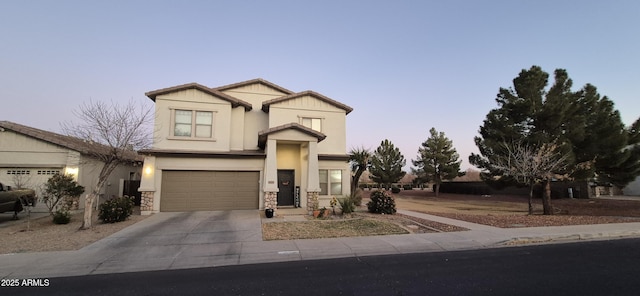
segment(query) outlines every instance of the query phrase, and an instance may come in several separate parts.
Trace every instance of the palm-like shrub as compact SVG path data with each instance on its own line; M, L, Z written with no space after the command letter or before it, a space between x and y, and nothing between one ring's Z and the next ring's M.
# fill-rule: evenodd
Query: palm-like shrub
M344 197L346 198L338 199L338 201L339 205L343 214L347 214L351 213L355 211L355 205L353 200L349 197Z

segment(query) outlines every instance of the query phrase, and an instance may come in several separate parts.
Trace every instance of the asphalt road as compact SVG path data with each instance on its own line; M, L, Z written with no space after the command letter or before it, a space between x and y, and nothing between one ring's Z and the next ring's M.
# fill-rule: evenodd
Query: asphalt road
M36 279L30 285L47 285L43 287L0 287L0 295L248 295L596 295L638 295L640 291L640 239L617 240L517 247L471 251L429 253L306 261L150 272L97 275L78 277Z

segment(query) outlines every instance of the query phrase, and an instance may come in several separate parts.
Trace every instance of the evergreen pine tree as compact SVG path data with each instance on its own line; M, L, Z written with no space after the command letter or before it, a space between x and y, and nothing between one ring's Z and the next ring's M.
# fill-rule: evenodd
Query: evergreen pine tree
M384 139L371 157L371 165L369 169L370 173L370 177L374 182L384 184L388 188L392 185L390 184L398 181L407 174L402 169L406 162L404 156L400 153L399 149L392 144L388 139Z
M464 175L464 172L460 172L460 165L459 156L454 147L452 141L447 138L443 132L438 133L435 128L430 128L430 136L426 141L422 143L418 151L418 156L416 160L412 160L413 165L417 168L412 168L412 172L421 178L435 182L435 195L438 196L440 185L443 180L450 180L456 177Z
M513 88L500 88L496 101L499 107L490 111L479 130L480 135L474 139L481 154L473 154L468 158L472 164L484 170L483 178L490 182L510 183L513 179L491 165L504 157L504 145L510 143L518 143L535 150L551 144L556 152L565 159L567 166L560 166L550 173L553 177L544 179L543 204L545 214L552 214L550 195L550 179L560 179L564 177L579 179L594 178L599 181L623 186L640 173L637 169L638 150L631 149L633 141L631 136L633 128L627 129L623 125L618 111L607 97L601 97L593 85L588 84L576 92L571 92L572 82L564 69L557 69L554 73L554 84L546 91L549 75L537 66L533 66L528 70L523 70L513 81Z

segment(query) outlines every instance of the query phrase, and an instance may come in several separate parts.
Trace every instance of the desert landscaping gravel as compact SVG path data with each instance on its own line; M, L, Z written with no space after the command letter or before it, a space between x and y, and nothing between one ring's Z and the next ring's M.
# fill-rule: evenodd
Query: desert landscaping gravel
M112 234L144 219L149 216L133 215L125 221L117 223L107 224L100 223L94 215L94 224L92 228L87 230L78 230L82 224L83 212L73 214L70 224L58 225L53 223L51 217L47 216L32 220L28 223L26 217L7 226L0 227L0 254L33 252L77 250Z

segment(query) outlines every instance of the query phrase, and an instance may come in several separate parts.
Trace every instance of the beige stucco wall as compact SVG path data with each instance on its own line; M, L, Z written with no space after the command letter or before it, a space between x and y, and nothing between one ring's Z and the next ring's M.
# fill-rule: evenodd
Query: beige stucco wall
M244 139L245 137L244 133L245 127L245 108L232 108L231 113L230 139L230 150L240 151L245 150L245 143ZM257 145L256 147L252 149L257 149Z
M249 103L252 105L252 110L244 112L244 131L238 133L244 137L243 142L243 146L245 150L255 150L259 149L257 135L259 132L268 128L269 115L261 110L263 102L286 95L285 93L279 91L264 85L258 83L250 85L244 86L224 91L224 93ZM237 108L243 110L245 108ZM234 132L239 131L234 129Z
M328 137L318 145L318 154L346 154L346 112L342 109L311 96L305 96L270 105L270 113L266 113L260 109L264 102L287 94L258 83L251 85L235 88L223 92L252 104L253 110L247 111L241 107L231 108L230 103L195 89L184 90L156 97L156 120L154 136L154 148L159 149L221 151L240 150L258 150L258 133L269 128L294 122L300 123L302 117L322 118L322 132ZM172 109L182 109L190 110L202 110L215 112L214 119L214 141L195 139L179 139L170 137L172 130Z
M92 191L94 186L97 185L100 172L103 166L102 162L87 156L82 156L79 165L77 180L78 184L85 187L85 192L82 196L80 202L80 206L84 207L84 199ZM125 165L120 165L113 170L101 192L101 199L97 202L102 203L107 199L113 197L117 197L122 195L120 184L122 180L130 180L130 174L134 172L138 177L141 173L141 166Z
M103 193L106 198L123 195L119 187L121 180L138 179L141 173L141 166L125 165L120 165L113 170L106 183ZM94 160L82 165L81 172L85 172L84 178L82 181L83 185L91 186L96 185L101 168L102 162ZM136 176L130 178L132 172ZM90 190L90 187L86 188Z
M310 96L303 97L282 102L271 105L269 113L269 127L275 127L293 122L301 123L301 117L320 118L322 121L322 128L321 132L327 136L323 141L318 144L318 154L346 154L346 112L342 109L336 107L323 101Z
M196 150L219 151L229 151L231 147L232 119L231 121L232 108L230 103L195 89L190 89L162 95L156 97L155 110L154 148L161 149ZM172 124L172 110L179 109L205 111L209 111L214 112L213 133L213 139L184 139L171 137L173 127ZM237 129L242 128L237 123L233 126ZM236 147L239 139L234 139L234 144Z
M7 130L0 132L0 167L55 167L60 168L65 166L67 162L68 149L46 142L29 137Z

